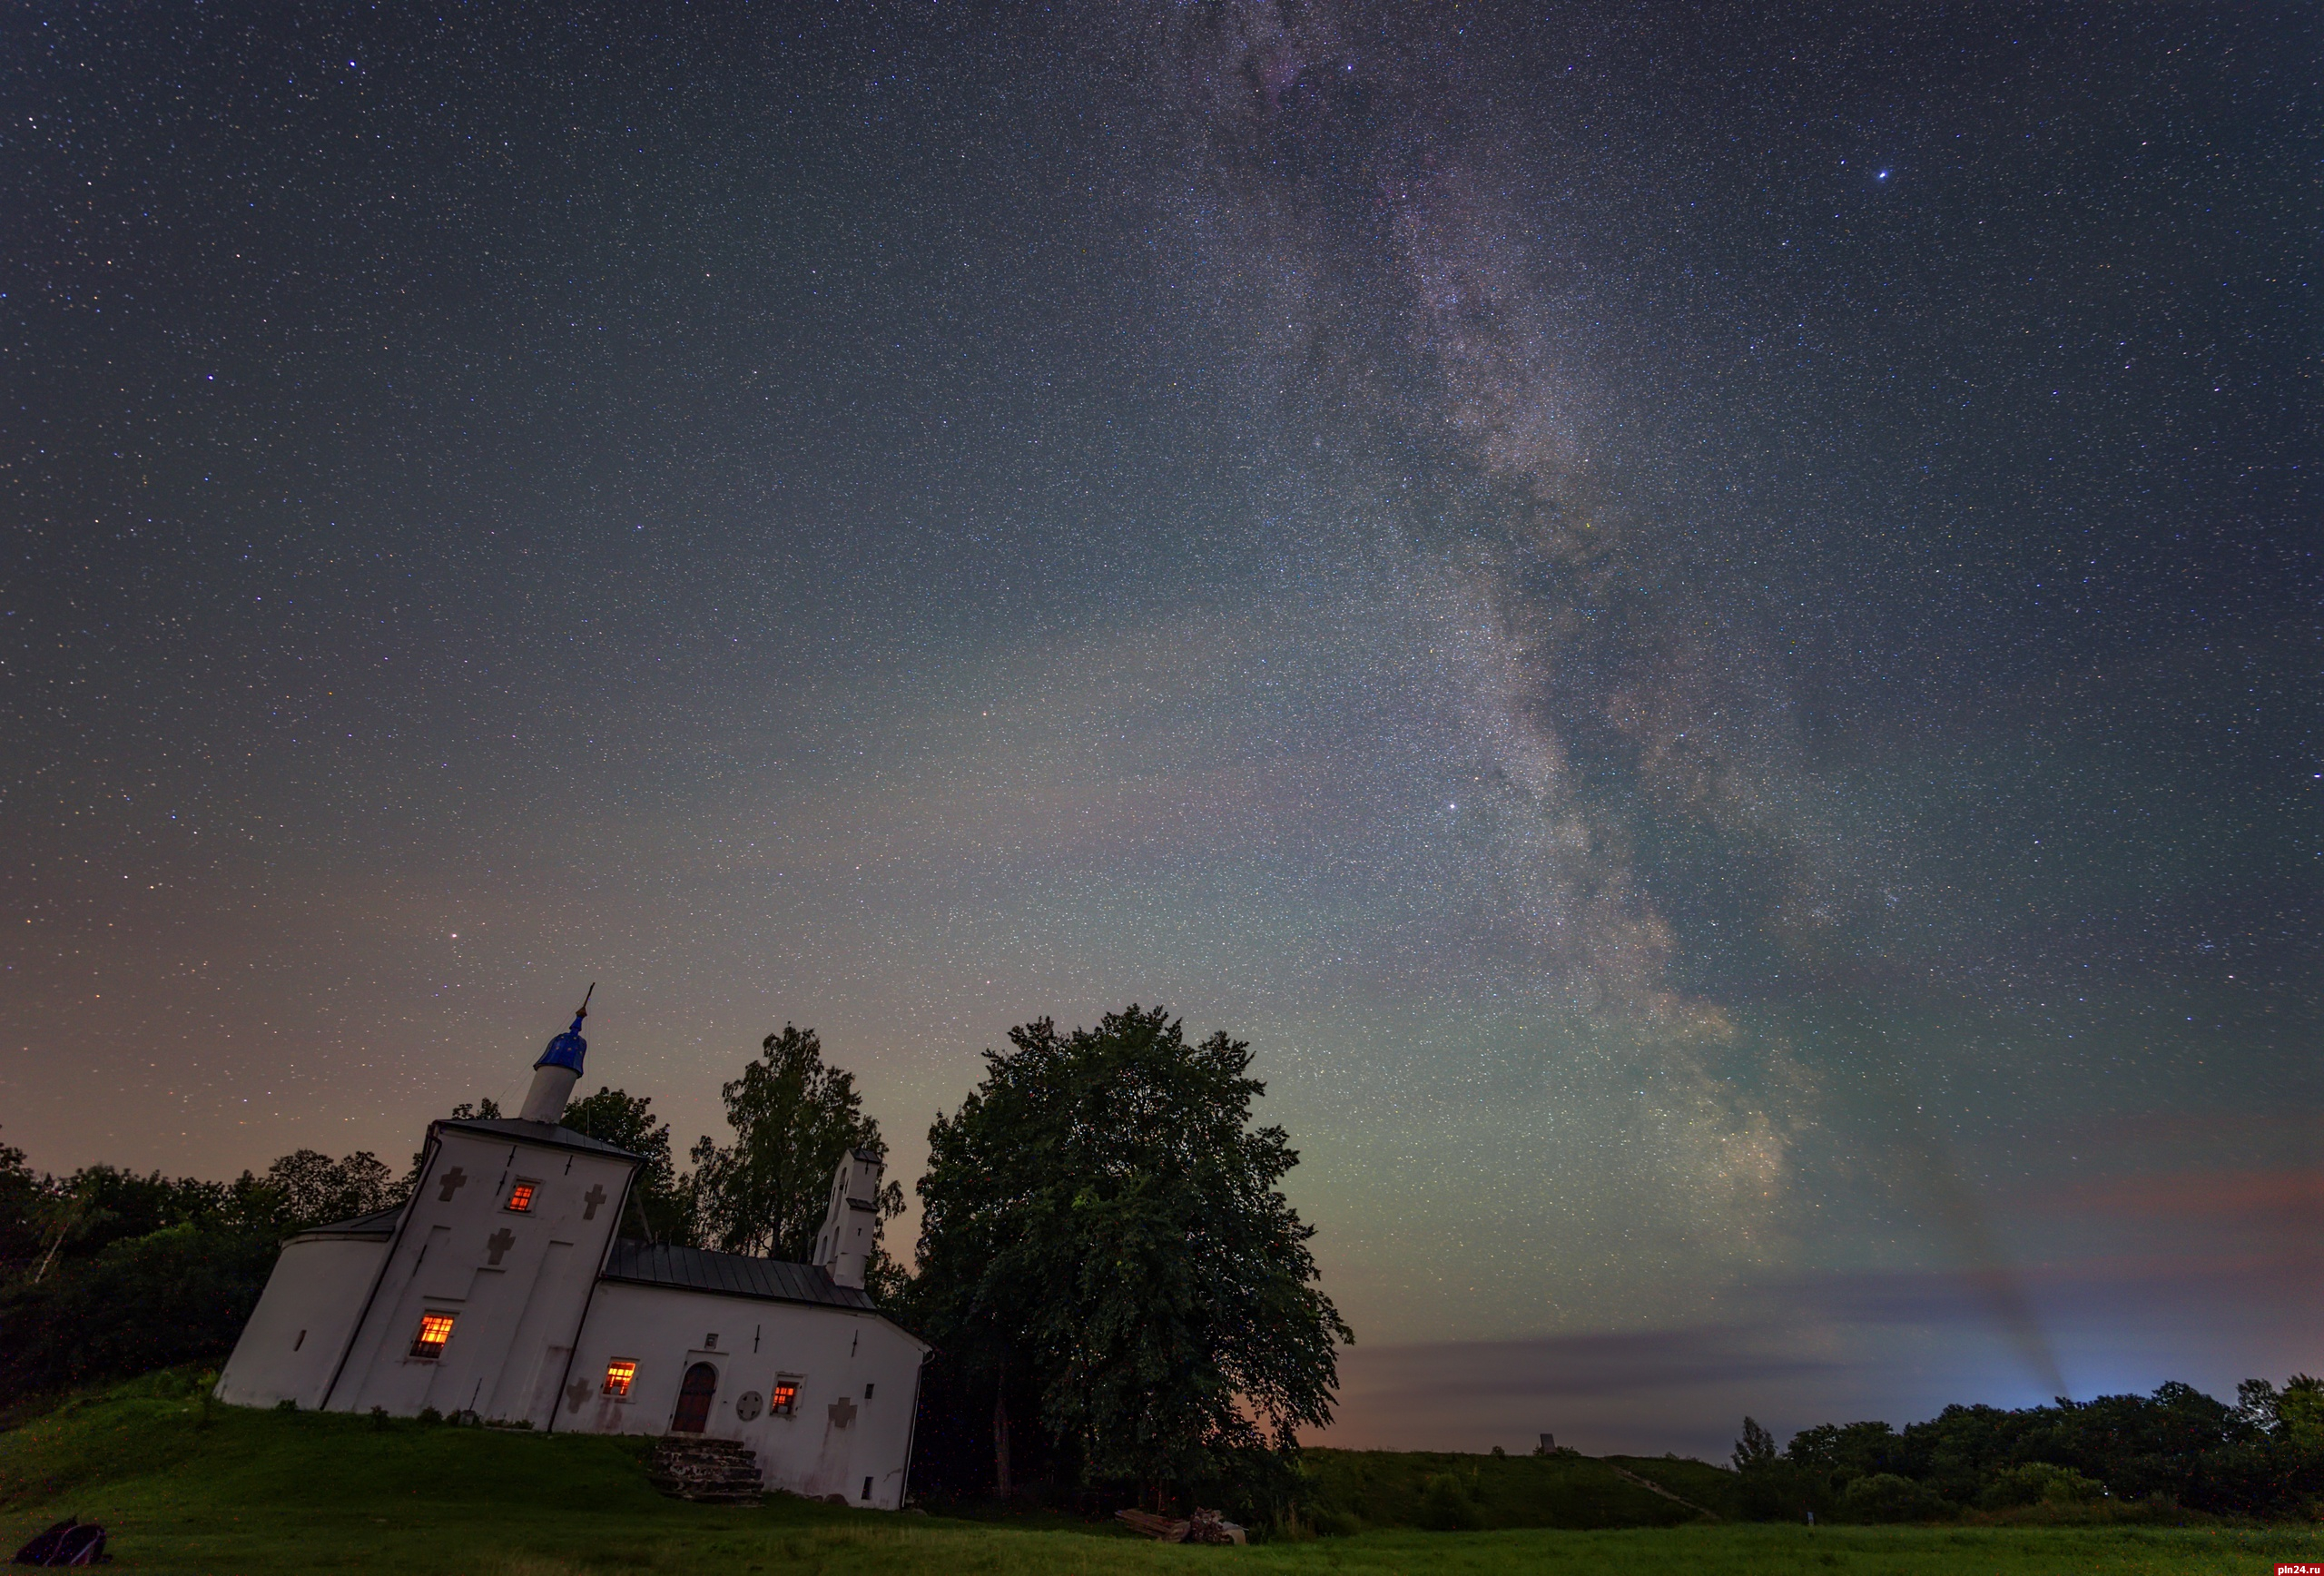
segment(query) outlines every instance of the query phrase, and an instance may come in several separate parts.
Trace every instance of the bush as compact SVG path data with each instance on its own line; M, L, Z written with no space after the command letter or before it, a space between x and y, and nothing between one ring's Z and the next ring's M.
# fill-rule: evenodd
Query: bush
M1456 1473L1432 1474L1424 1482L1417 1522L1425 1530L1443 1532L1478 1530L1484 1524L1482 1512L1471 1498L1462 1481Z
M1993 1510L2041 1503L2065 1505L2087 1503L2101 1498L2104 1492L2103 1485L2074 1471L2047 1463L2026 1463L1999 1473L1978 1496L1979 1508Z
M20 1283L0 1296L0 1382L15 1392L50 1390L187 1364L221 1361L230 1354L266 1282L279 1248L273 1239L227 1229L186 1224L111 1243L89 1261L39 1283Z
M1848 1520L1867 1522L1895 1523L1935 1520L1950 1514L1951 1507L1928 1485L1897 1474L1883 1473L1857 1478L1847 1485L1841 1497L1841 1508Z
M1821 1475L1802 1470L1789 1462L1780 1460L1751 1466L1737 1473L1739 1508L1746 1520L1798 1522L1825 1504Z

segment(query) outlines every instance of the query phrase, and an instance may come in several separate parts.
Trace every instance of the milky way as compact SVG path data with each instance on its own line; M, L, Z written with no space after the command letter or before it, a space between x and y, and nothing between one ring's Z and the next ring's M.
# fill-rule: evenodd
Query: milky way
M0 979L0 1136L54 1168L96 1160L216 1174L303 1144L395 1154L455 1100L510 1094L579 984L596 979L591 1075L655 1098L690 1141L738 1060L783 1020L809 1023L861 1077L910 1180L926 1129L1013 1022L1155 1000L1253 1040L1332 1291L1356 1327L1344 1438L1724 1450L1742 1410L1778 1424L2315 1367L2319 1122L2312 340L2312 21L2299 12L1837 12L1231 4L1013 9L563 8L551 18L23 13L5 27L1 310L8 945Z

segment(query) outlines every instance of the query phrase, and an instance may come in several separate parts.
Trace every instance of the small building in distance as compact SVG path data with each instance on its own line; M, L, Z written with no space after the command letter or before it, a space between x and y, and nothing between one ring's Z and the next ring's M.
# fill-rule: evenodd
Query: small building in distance
M551 1431L695 1435L735 1441L753 1451L763 1486L870 1507L900 1509L906 1489L921 1365L929 1347L882 1314L863 1288L884 1159L874 1150L853 1150L837 1168L813 1265L622 1239L617 1229L643 1158L558 1125L582 1067L584 1010L543 1054L518 1118L436 1120L427 1130L417 1192L402 1207L306 1231L288 1243L218 1384L217 1398L231 1404L410 1416L427 1409Z

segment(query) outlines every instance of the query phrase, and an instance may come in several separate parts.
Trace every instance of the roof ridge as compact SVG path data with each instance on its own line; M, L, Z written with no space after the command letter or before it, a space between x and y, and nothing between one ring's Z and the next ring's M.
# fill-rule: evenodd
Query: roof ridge
M877 1311L877 1305L862 1289L838 1285L822 1267L793 1261L671 1244L617 1238L607 1255L602 1278L765 1300L828 1305L862 1311Z

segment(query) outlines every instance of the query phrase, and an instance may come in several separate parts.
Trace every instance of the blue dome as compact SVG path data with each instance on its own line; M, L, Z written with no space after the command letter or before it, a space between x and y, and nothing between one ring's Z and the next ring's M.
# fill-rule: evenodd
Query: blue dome
M586 1043L579 1031L585 1013L576 1016L571 1027L553 1039L533 1066L536 1070L547 1067L568 1068L578 1074L582 1071Z

